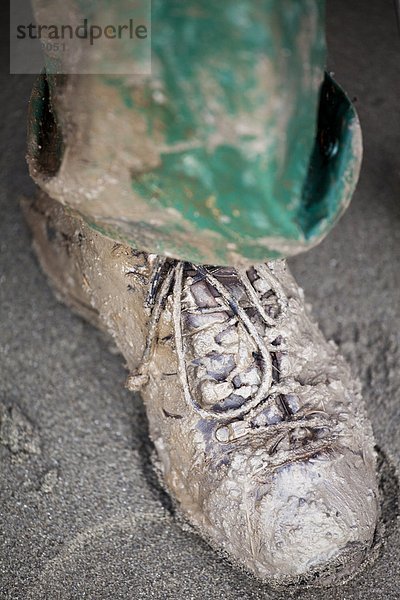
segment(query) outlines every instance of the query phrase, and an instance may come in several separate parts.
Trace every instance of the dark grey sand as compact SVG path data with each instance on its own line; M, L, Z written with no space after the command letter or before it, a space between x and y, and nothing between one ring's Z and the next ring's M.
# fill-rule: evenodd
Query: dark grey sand
M24 162L24 130L28 98L32 80L28 77L6 77L1 88L1 107L5 122L1 138L1 203L0 438L0 551L0 599L145 599L262 598L276 600L288 594L275 592L234 569L192 532L185 531L171 514L168 498L158 489L150 465L145 416L139 399L122 388L126 374L120 356L109 353L109 341L55 300L31 250L30 237L18 207L18 195L33 193ZM350 583L327 592L294 590L295 599L400 599L400 532L398 528L395 473L400 457L400 136L400 46L392 0L331 0L329 12L330 66L351 97L356 97L364 132L365 156L362 177L351 207L332 234L318 248L291 261L292 269L303 287L325 334L336 341L363 383L363 391L383 461L381 476L385 494L386 542L376 562Z

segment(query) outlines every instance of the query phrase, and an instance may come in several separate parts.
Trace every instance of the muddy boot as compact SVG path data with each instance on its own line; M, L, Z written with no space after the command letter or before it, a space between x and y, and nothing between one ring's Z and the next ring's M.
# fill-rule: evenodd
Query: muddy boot
M360 397L359 386L333 344L327 343L307 314L302 295L282 259L313 246L324 237L348 205L358 177L361 157L361 133L353 105L324 69L323 1L313 0L254 2L250 0L227 0L222 3L194 0L152 1L153 60L151 77L134 77L137 64L128 45L116 46L116 66L128 65L127 74L114 78L110 72L90 76L54 74L54 56L48 56L47 74L39 79L30 101L29 170L43 193L24 207L39 258L59 296L92 323L110 332L129 366L128 388L142 391L162 479L184 515L213 547L225 550L233 560L261 578L277 584L307 580L328 583L353 575L371 553L379 511L372 432ZM132 2L117 0L107 3L107 18L120 23ZM81 21L82 4L66 0L58 5ZM57 72L70 61L80 65L72 51L56 62ZM86 3L94 21L105 3ZM38 15L48 11L49 2L33 0ZM85 67L91 67L89 53L85 53Z
M371 552L379 513L373 434L360 396L359 385L332 342L328 344L307 313L302 293L282 259L241 269L197 265L142 253L90 229L81 218L73 215L59 203L42 194L37 200L25 203L25 213L34 235L34 245L40 261L60 297L93 323L109 331L126 360L130 373L126 382L129 389L141 390L164 484L186 518L214 548L226 550L232 560L263 579L278 584L312 580L327 584L354 575Z

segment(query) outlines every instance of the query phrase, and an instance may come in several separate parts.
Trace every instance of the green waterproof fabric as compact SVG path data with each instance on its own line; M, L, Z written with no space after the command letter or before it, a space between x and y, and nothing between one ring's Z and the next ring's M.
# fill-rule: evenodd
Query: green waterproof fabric
M361 158L361 133L355 110L346 95L323 69L325 61L324 2L320 0L228 0L218 3L207 0L152 0L152 76L133 84L129 77L100 76L101 85L116 92L115 106L107 106L127 122L141 118L145 124L145 135L157 152L151 166L130 170L131 207L137 210L137 219L118 205L118 198L109 199L115 208L115 219L102 218L101 210L91 203L80 202L79 211L93 227L112 237L144 250L195 262L226 264L248 261L253 262L295 254L319 242L334 224L349 203L358 178ZM42 142L45 106L40 106L46 95L41 92L33 94L30 151L33 161L39 145L38 131ZM90 3L91 16L106 4L117 14L126 16L126 0L103 1ZM63 145L59 127L53 149L62 164ZM59 76L48 72L50 96ZM133 153L140 155L141 139L132 139ZM51 111L57 120L57 106ZM90 105L81 109L90 112Z

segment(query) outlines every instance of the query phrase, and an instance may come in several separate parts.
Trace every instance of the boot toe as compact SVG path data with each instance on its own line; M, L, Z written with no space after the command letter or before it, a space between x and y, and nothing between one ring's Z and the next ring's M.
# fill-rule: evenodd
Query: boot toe
M351 576L359 569L373 543L379 512L379 506L373 462L349 450L337 450L330 453L322 453L306 460L281 465L262 478L243 473L236 480L242 491L235 515L230 523L229 515L234 515L232 508L232 495L238 499L238 491L230 478L230 493L225 489L224 529L228 539L226 546L239 562L244 564L260 577L276 583L287 583L303 580L318 580L322 583L331 583L332 575L335 581Z

